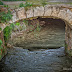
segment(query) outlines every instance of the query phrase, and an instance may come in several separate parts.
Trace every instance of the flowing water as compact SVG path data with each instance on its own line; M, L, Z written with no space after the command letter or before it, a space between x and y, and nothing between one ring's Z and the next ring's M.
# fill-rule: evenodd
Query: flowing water
M4 58L3 59L0 63L0 72L68 72L72 71L72 62L66 55L65 57L64 51L64 47L63 47L56 49L41 49L30 51L28 49L18 48L20 47L15 47L11 49L8 51L8 52L7 56Z

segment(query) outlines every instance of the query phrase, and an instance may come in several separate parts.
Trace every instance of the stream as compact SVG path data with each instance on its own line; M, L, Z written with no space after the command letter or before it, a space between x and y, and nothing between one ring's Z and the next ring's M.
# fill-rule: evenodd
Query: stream
M65 55L64 51L64 47L63 47L56 49L38 49L31 51L27 50L29 49L24 49L19 47L15 47L11 49L7 49L9 50L8 53L3 59L0 63L0 72L71 72L72 70L72 63L71 59L70 59Z

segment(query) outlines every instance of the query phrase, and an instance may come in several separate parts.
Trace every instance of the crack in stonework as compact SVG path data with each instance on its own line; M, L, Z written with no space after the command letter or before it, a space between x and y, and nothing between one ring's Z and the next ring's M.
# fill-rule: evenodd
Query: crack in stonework
M44 12L43 17L45 14L45 6L44 8Z
M53 7L51 7L51 15L49 16L52 16L53 11Z
M33 9L33 18L34 16L34 7Z

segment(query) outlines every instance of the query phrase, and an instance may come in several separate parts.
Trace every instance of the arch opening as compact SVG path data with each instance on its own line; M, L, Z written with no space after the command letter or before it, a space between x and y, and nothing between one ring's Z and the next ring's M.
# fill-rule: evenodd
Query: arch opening
M40 33L39 31L39 36L40 36L39 40L42 41L41 43L42 47L41 45L42 49L43 47L48 48L55 48L64 47L65 45L65 22L61 19L57 19L53 18L55 19L51 18L40 18L39 16L38 20L39 18L39 23L41 27L42 27ZM37 46L38 46L38 45L37 44Z
M55 48L64 47L65 45L65 22L62 20L61 19L47 18L38 17L37 19L28 20L28 22L29 24L27 25L32 26L32 24L36 23L34 24L37 26L39 22L39 27L38 28L40 30L37 30L37 28L34 29L34 30L27 33L26 35L22 36L22 38L18 38L20 37L14 39L13 44L14 42L14 45L18 47L19 45L19 47L36 49L40 49L40 48L44 49L51 48ZM25 38L23 41L23 37L26 37ZM16 40L18 41L15 41Z
M41 33L43 34L39 35L42 37L42 35L45 40L46 41L44 41L46 46L48 46L48 48L53 48L62 47L63 46L64 48L65 42L64 44L65 38L65 22L64 21L60 19L46 18L39 18L40 24L41 26L42 24L42 28ZM44 23L43 24L43 22L44 22Z

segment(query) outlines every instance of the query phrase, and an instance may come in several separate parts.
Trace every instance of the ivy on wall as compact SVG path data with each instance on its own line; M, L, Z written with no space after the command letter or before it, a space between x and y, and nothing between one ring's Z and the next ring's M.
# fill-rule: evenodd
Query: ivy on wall
M0 40L0 60L2 56L1 53L2 55L2 47L3 49L2 44L2 40Z
M2 49L2 40L0 40L0 49Z
M9 25L11 26L7 26L3 31L4 35L4 39L6 43L7 42L11 34L12 30L13 30L15 25L14 24L13 22L12 24Z
M3 11L3 12L0 13L0 23L8 22L11 18L12 20L12 15L10 10L9 9L7 13Z

